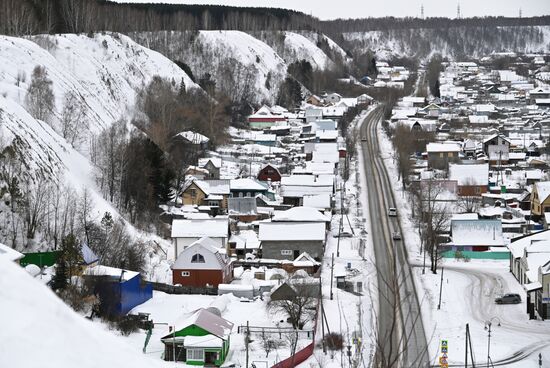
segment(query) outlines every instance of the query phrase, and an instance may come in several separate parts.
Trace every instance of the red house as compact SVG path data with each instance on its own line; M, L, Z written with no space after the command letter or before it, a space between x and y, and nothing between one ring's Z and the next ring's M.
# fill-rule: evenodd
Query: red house
M218 243L207 237L203 237L193 243L182 251L172 267L173 277L173 284L178 285L196 287L204 287L209 286L216 287L220 284L230 283L233 278L233 266L224 249L219 247Z
M260 181L266 181L271 180L271 182L280 182L281 180L281 175L278 169L268 164L263 168L259 171L257 178Z

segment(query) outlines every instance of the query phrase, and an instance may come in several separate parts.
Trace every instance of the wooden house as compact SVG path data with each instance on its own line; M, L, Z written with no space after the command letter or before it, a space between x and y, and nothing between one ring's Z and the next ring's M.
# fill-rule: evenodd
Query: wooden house
M164 361L175 361L184 362L188 365L215 367L220 367L224 362L229 352L230 346L230 334L233 328L233 323L226 320L219 315L219 311L215 308L200 309L191 316L175 323L175 326L171 327L171 331L161 339L165 347L164 356Z
M218 242L206 237L200 239L181 251L172 267L173 280L173 284L194 287L216 287L220 284L230 283L233 278L233 268L232 263L226 253L225 249L220 248Z

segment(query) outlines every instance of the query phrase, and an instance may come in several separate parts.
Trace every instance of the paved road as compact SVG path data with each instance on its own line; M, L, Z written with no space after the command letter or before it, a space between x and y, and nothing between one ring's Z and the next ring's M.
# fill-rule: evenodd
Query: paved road
M426 336L423 328L418 300L412 278L412 274L405 248L401 241L393 242L392 233L401 229L398 219L387 217L387 209L395 204L390 180L380 154L377 135L377 128L383 117L383 109L379 107L371 111L363 120L359 129L365 167L373 245L376 261L379 299L377 352L375 357L376 367L391 367L422 368L430 366L428 355ZM366 136L366 141L361 140Z

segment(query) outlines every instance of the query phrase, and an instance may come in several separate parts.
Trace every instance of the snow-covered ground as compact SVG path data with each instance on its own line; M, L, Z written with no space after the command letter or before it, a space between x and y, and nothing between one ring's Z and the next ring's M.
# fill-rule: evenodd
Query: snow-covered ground
M506 365L512 367L538 367L538 354L542 353L544 362L550 360L550 323L542 321L529 320L525 305L526 294L510 272L508 261L472 260L466 262L449 259L442 260L440 265L444 267L441 309L437 310L441 280L441 270L436 274L430 273L428 256L426 271L422 273L423 258L420 252L420 242L416 228L412 222L410 203L407 198L398 179L396 165L393 159L393 146L380 127L378 137L380 141L381 153L393 183L394 197L401 199L400 218L404 240L408 250L409 260L413 266L415 281L422 310L422 318L428 341L430 358L433 364L438 363L440 340L448 340L449 348L449 363L463 363L465 351L465 327L469 324L474 357L477 364L486 364L487 357L488 332L485 328L487 322L492 321L490 357L493 362L510 357L515 353L523 350L531 354L523 360ZM505 293L519 293L524 301L518 305L496 305L493 299Z
M22 267L0 256L0 297L1 303L0 312L0 367L32 367L55 368L74 366L85 368L110 367L127 367L142 368L167 367L164 362L148 358L132 347L126 339L116 336L112 332L108 332L76 313L52 292L49 288L30 276Z

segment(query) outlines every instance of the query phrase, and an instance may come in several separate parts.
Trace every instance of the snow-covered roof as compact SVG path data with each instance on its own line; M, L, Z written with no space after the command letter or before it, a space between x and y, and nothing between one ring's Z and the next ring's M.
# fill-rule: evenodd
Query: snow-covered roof
M317 209L309 207L293 207L289 209L282 211L275 211L275 215L272 217L272 221L275 222L287 221L288 222L329 222L331 219L321 213Z
M185 190L193 183L204 192L207 196L216 195L228 195L230 192L230 181L225 179L217 180L205 180L191 179L185 186Z
M313 195L309 195L303 196L303 205L307 207L310 207L318 209L327 209L331 207L331 198L330 194L326 193L322 193L322 194Z
M449 164L449 179L457 181L459 186L473 185L478 186L488 185L489 177L489 164L475 164L469 165L453 164Z
M171 269L180 270L198 269L203 270L223 270L230 262L226 254L219 247L217 242L207 237L203 237L193 243L182 251L178 256Z
M460 144L455 142L450 142L446 143L428 143L427 147L426 149L428 153L451 152L460 152L461 150Z
M121 281L127 281L139 275L139 272L132 271L111 267L100 265L88 268L84 271L84 275L91 276L107 276L115 278L121 278Z
M544 182L538 182L533 185L537 188L536 189L538 194L539 200L541 203L545 201L550 195L550 181L546 181Z
M232 198L228 198L228 210L229 214L238 215L253 215L257 214L257 205L255 197L234 197Z
M511 242L508 247L512 254L514 258L519 258L523 256L525 248L537 243L538 242L550 241L550 231L546 230L517 238L511 240Z
M230 190L245 190L260 191L264 191L268 189L262 184L256 180L249 178L241 178L239 179L232 179L230 182Z
M0 257L2 257L11 261L16 261L22 259L25 255L8 246L4 244L0 243Z
M502 224L500 220L456 220L451 220L452 242L454 246L504 246L505 244L502 234Z
M292 175L290 176L285 176L281 178L281 185L290 186L306 186L315 187L330 186L331 188L334 184L334 175Z
M223 348L223 340L217 336L209 335L203 336L186 336L184 339L184 344L186 348Z
M178 137L181 137L185 139L193 144L200 144L209 142L209 138L199 133L191 131L183 131L175 135Z
M81 251L82 257L84 264L88 265L98 261L99 257L94 253L86 243L83 243L81 247Z
M222 164L222 159L218 157L211 157L207 158L199 158L198 162L198 166L200 167L204 167L209 161L213 164L213 166L217 168L221 168Z
M200 309L189 317L185 317L175 322L175 330L180 331L192 325L195 325L209 332L210 334L226 340L229 336L233 327L233 323L205 309ZM168 334L162 339L170 339L172 335Z
M218 238L227 238L228 234L228 217L223 218L214 218L206 220L202 219L174 219L172 222L171 238L201 238L205 237Z
M325 241L325 224L322 222L261 222L259 229L259 241Z

